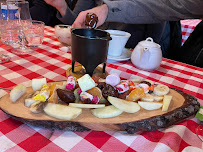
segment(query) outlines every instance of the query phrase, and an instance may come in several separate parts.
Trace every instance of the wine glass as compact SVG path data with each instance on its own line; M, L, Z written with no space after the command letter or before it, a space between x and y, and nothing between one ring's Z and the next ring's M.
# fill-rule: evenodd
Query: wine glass
M4 31L4 27L6 22L5 22L3 18L1 4L0 5L0 15L1 13L0 18L0 39L1 37L1 33L5 32ZM6 62L10 60L10 57L8 55L2 54L0 52L0 63L2 63Z
M26 46L27 43L28 45L28 41L26 39L24 32L24 30L29 29L29 28L32 24L32 22L29 10L29 2L22 0L7 0L7 12L8 24L8 28L12 29L13 30L17 30L18 32L18 37L20 42L20 46L11 50L14 54L22 55L31 53L34 50L31 48Z

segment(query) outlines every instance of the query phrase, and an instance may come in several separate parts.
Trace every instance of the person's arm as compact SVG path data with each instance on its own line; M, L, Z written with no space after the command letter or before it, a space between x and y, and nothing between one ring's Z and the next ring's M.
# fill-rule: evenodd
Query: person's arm
M46 25L49 25L52 18L54 14L54 10L56 12L53 7L52 7L49 5L43 0L28 0L29 4L30 4L30 8L29 8L31 16L33 20L39 20L45 22Z
M87 27L85 26L86 14L89 13L95 13L98 17L98 22L96 26L96 28L104 23L108 14L108 8L106 4L104 4L102 5L89 10L83 11L81 13L80 12L78 16L72 25L72 28L83 28Z
M68 7L68 6L65 0L45 0L46 3L56 8L61 14L61 15L65 15L66 11L66 10Z
M130 0L114 1L104 0L108 7L108 15L106 21L121 22L121 21L125 23L139 24L158 23L165 21L175 21L183 19L202 18L203 16L203 1L201 0L148 0Z
M76 4L74 9L72 10L69 8L67 8L65 14L63 15L59 13L57 13L57 18L62 22L65 24L72 25L75 20L80 12L86 10L90 9L96 6L95 2L93 1L95 0L78 0Z
M113 22L121 22L131 24L145 24L160 23L164 21L175 21L183 19L202 18L203 18L203 0L152 0L130 0L114 1L104 0L104 4L101 6L94 8L90 10L84 11L80 13L75 21L72 26L74 28L81 27L85 27L85 17L88 12L90 12L94 13L98 16L99 20L98 24L97 22L97 27L101 25L106 21Z

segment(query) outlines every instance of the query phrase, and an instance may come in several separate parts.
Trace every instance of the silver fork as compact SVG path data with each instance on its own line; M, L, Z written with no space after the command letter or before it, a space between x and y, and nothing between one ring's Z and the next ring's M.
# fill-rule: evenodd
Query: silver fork
M11 91L11 89L4 88L0 87L0 89L8 91Z

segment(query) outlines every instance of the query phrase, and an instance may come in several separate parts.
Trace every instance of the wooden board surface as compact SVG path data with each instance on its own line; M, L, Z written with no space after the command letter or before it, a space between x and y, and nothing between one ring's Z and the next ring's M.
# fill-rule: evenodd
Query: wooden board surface
M71 75L77 78L77 79L81 77L85 74L85 70L82 65L78 64L80 65L76 65L74 68L74 74L72 71L72 67L68 68L66 72L67 78L70 74ZM103 71L103 68L99 66L97 67L96 67L93 73L93 76L96 76L102 78L107 78L105 77L109 74L108 73L106 70L104 74L102 71Z
M133 114L125 113L125 112L118 116L113 118L100 119L92 115L90 109L83 109L82 114L76 118L70 121L66 121L53 118L49 116L44 113L36 114L32 113L28 108L24 106L24 100L29 94L33 92L32 87L28 87L25 95L20 98L16 103L12 103L8 94L4 96L0 99L0 108L7 114L15 119L19 120L23 122L33 124L31 125L41 126L49 128L79 131L90 130L103 130L101 131L110 130L125 130L129 133L134 133L138 131L146 130L154 130L172 125L190 116L195 114L199 108L199 104L195 98L178 90L170 89L169 95L173 96L168 112L164 112L160 109L151 111L149 111L142 109L138 112ZM139 124L142 125L138 129ZM131 124L138 124L134 126ZM152 122L155 123L157 124L152 124ZM130 125L130 131L129 128L129 123ZM166 120L161 120L164 118ZM187 113L184 112L187 111Z

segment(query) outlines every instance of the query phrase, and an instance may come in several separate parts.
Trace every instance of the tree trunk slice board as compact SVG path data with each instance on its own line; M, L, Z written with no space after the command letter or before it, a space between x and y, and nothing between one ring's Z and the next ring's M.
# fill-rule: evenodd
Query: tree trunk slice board
M200 109L200 105L196 98L177 89L171 88L169 94L173 96L168 112L162 112L161 109L150 111L145 110L141 108L139 112L132 114L123 112L122 114L116 117L103 119L95 117L91 112L90 109L83 109L82 114L76 118L70 121L66 121L53 118L45 114L46 113L35 114L30 111L29 108L24 105L24 101L27 96L33 92L32 88L28 87L25 94L13 104L10 100L9 94L3 96L0 100L0 109L11 117L22 122L36 126L41 126L46 128L63 130L78 131L86 131L90 130L105 131L109 130L120 131L127 131L127 133L131 134L135 133L139 131L151 131L170 126L175 124L189 117L194 115ZM62 83L61 81L56 83Z
M80 65L76 65L74 68L74 74L72 71L72 67L68 68L66 72L66 73L67 78L70 74L71 75L77 78L77 79L81 77L85 74L85 70L82 65L78 64ZM103 72L103 67L102 69L99 65L98 67L96 67L93 73L93 76L96 76L102 78L107 78L105 77L109 74L108 73L106 70L104 74Z

